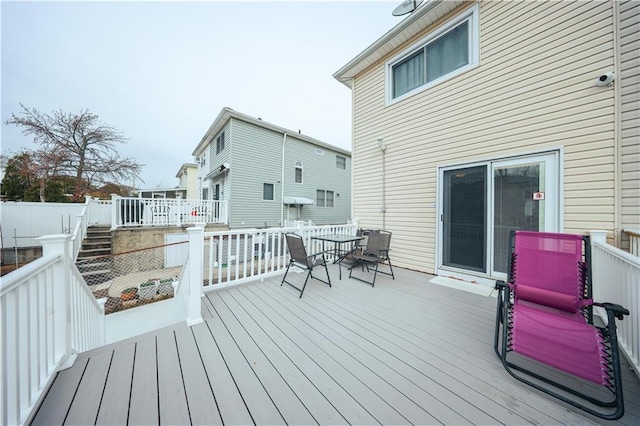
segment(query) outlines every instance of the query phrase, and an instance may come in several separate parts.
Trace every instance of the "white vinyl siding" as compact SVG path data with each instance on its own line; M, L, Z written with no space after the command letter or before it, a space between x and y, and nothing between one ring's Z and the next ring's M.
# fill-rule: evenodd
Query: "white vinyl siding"
M480 65L466 72L398 102L387 105L385 68L391 58L385 58L356 77L353 82L354 110L354 169L353 173L354 215L363 227L382 227L382 160L386 161L385 193L386 199L385 227L393 233L392 245L394 264L433 273L436 261L437 197L437 167L563 148L561 200L561 230L582 233L591 229L614 230L615 179L614 120L614 88L594 86L594 79L613 67L612 2L504 2L482 1L480 5ZM395 54L403 51L435 29L467 10L469 6L462 6L407 42ZM383 136L386 144L384 158L375 141Z
M620 84L621 112L620 130L621 134L621 222L622 228L640 229L640 1L625 1L619 3L620 61L620 68L615 84ZM628 242L624 240L623 244L628 247Z

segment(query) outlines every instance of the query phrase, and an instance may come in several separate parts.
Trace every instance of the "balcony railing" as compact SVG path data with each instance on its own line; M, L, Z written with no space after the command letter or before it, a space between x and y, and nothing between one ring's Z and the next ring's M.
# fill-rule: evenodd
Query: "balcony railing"
M111 205L111 225L112 229L129 226L180 226L184 224L207 223L214 223L227 224L227 201L201 200L167 199L162 198L152 199L114 196Z
M617 248L606 243L606 231L590 231L592 243L592 272L594 285L593 292L594 301L603 302L610 302L619 304L630 310L630 315L625 317L622 321L617 322L618 332L618 338L620 345L636 372L640 375L640 258ZM606 321L606 315L603 309L599 308L598 314Z
M623 230L629 237L629 252L636 256L640 256L640 230L633 229L625 229Z
M286 269L289 259L284 236L288 232L295 232L304 237L308 253L316 253L322 251L322 243L312 239L312 237L337 233L355 235L357 224L310 226L300 223L297 227L283 228L250 229L210 232L205 233L204 251L202 256L203 264L205 292L211 289L213 285L231 285L281 273ZM332 261L331 253L326 253Z

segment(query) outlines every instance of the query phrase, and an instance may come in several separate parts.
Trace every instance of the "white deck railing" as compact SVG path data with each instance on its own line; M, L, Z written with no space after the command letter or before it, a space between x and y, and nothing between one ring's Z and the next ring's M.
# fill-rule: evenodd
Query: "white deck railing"
M337 233L355 235L357 224L350 224L315 226L306 226L301 223L298 227L284 228L250 229L210 232L205 233L204 253L202 257L204 274L205 292L281 273L286 269L289 259L284 236L288 232L295 232L303 237L309 254L322 251L323 246L321 241L313 240L312 237Z
M636 256L640 256L640 230L630 229L624 229L623 232L627 233L629 237L629 249L630 253Z
M93 348L104 344L104 307L92 295L71 260L70 235L54 235L39 238L43 248L43 256L27 265L3 277L0 285L2 334L2 403L0 407L0 424L21 424L27 420L32 410L58 370L65 368L73 363L75 353Z
M617 248L606 244L606 231L590 231L592 243L593 283L593 296L595 301L617 303L629 310L630 315L617 322L619 344L637 373L640 374L640 258ZM606 315L600 307L597 312L606 322Z
M91 197L87 197L88 211L88 225L94 225L98 224L103 225L110 225L112 221L111 222L112 200L106 200L92 199Z
M227 201L168 199L150 199L130 197L122 197L113 195L111 209L111 225L112 229L125 226L180 226L184 224L207 223L227 224Z

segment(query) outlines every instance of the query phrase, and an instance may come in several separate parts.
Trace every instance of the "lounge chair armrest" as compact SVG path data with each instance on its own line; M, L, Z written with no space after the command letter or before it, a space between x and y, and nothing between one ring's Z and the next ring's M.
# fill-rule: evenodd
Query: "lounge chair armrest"
M495 284L494 289L499 290L501 290L507 287L508 287L505 281L501 280L497 280Z
M602 307L608 311L612 312L618 320L623 320L623 315L629 315L629 310L625 308L618 304L611 303L605 302L604 303L594 302L593 305L597 306Z

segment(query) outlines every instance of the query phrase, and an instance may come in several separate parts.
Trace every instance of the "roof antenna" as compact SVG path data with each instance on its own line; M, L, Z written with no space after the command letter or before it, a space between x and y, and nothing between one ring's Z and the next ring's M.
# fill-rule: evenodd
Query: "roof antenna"
M423 0L406 0L399 5L393 10L392 15L395 16L401 16L412 12L421 4Z

